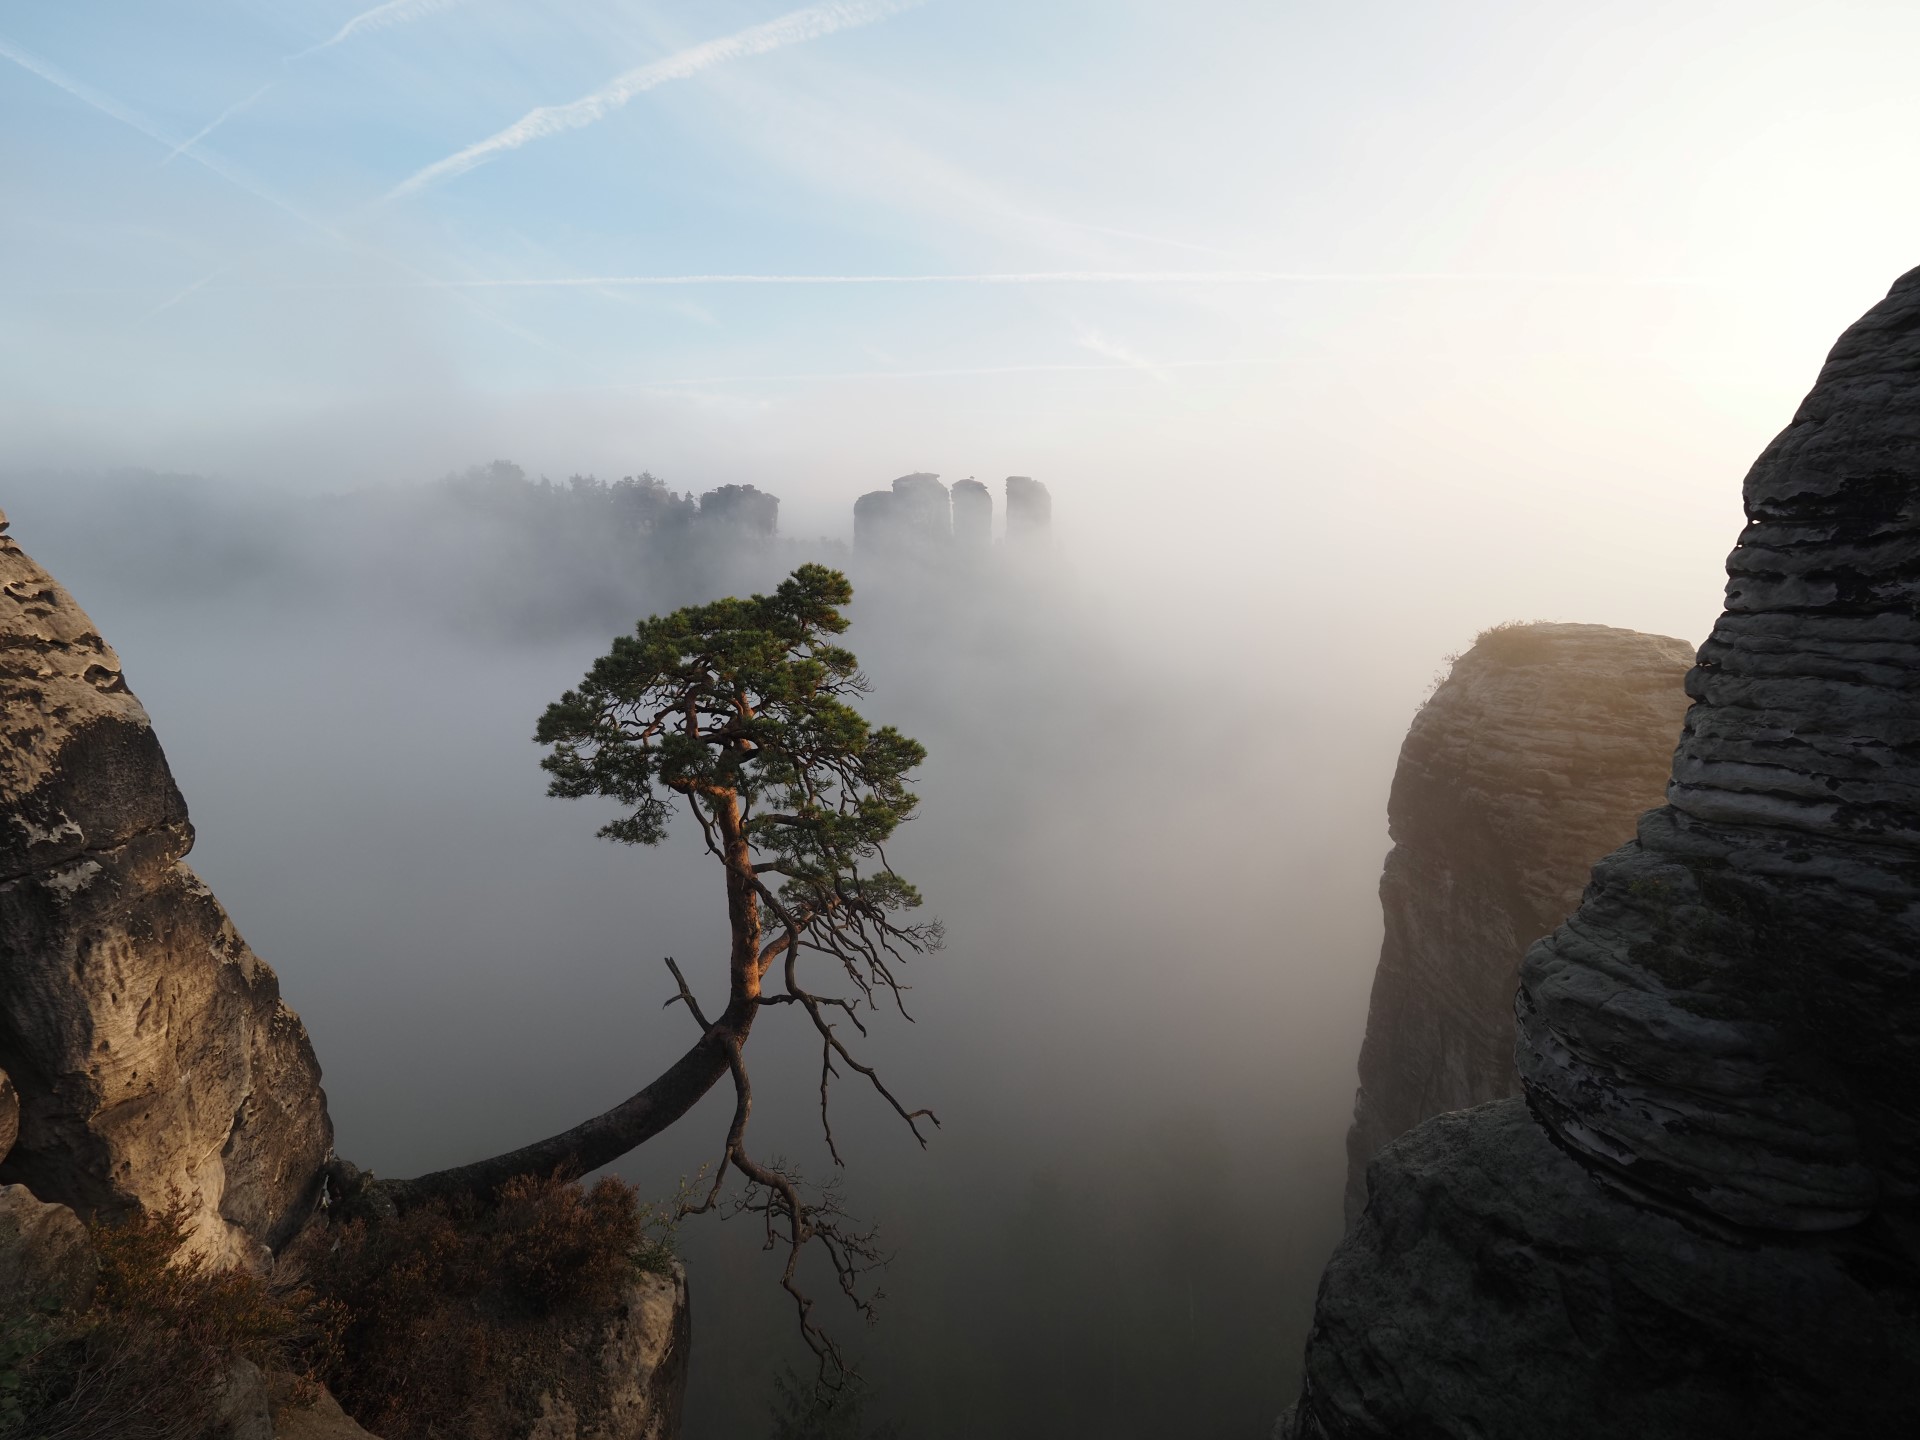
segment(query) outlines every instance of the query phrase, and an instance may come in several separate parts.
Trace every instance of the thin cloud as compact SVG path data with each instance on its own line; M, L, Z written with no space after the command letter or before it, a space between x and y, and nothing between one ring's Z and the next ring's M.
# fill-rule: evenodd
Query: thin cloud
M1340 284L1529 284L1583 287L1683 287L1733 285L1742 282L1727 278L1523 272L1345 272L1265 270L1139 271L1056 270L1052 271L877 274L706 273L531 278L438 279L393 283L452 290L483 289L617 289L635 287L763 286L1074 285L1256 285L1333 283ZM294 285L276 288L368 288L363 284L350 282L338 285Z
M1081 347L1107 359L1141 371L1164 383L1171 383L1173 377L1167 368L1152 362L1135 351L1095 330L1087 330L1077 340Z
M876 22L917 7L924 0L829 0L690 48L627 72L583 98L563 105L537 107L508 128L416 172L387 193L389 199L399 198L477 167L498 154L559 133L592 125L639 95L662 84L691 77L718 64L760 54Z
M338 45L357 34L389 28L461 4L466 0L387 0L387 2L363 11L349 19L330 38L286 58L292 60L315 54Z
M990 377L1008 375L1115 373L1141 373L1140 364L1127 362L1055 362L910 369L853 370L705 376L681 379L629 380L596 387L605 390L679 390L691 387L713 387L741 384L795 383ZM1154 368L1167 371L1208 370L1314 366L1322 363L1317 357L1293 356L1167 361Z

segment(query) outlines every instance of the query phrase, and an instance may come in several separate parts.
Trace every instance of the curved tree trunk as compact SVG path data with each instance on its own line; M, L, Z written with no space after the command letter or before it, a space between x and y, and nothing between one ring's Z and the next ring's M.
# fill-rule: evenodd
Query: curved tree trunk
M717 849L726 863L730 927L729 1002L721 1016L683 1056L645 1088L609 1110L563 1132L511 1152L408 1180L375 1180L364 1198L379 1208L407 1209L431 1199L464 1195L488 1198L506 1181L522 1176L583 1175L620 1158L678 1120L731 1070L730 1055L743 1046L759 1006L762 974L786 940L761 950L761 919L748 837L734 791L710 791L713 825L722 839ZM690 1012L706 1024L674 961L668 960Z
M565 1131L510 1152L411 1179L375 1181L378 1192L398 1209L407 1210L427 1200L465 1195L488 1197L507 1181L520 1176L563 1174L579 1177L616 1160L677 1121L729 1072L728 1039L745 1040L756 1006L731 1005L697 1043L649 1085L611 1109Z

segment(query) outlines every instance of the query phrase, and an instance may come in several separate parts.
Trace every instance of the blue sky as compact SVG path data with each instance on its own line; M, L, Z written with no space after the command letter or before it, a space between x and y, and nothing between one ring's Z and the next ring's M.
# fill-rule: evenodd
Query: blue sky
M195 469L261 484L324 486L418 478L502 454L545 472L654 470L691 487L750 478L788 496L788 514L831 528L849 496L903 470L1046 474L1088 533L1122 533L1151 497L1207 478L1230 502L1335 527L1404 511L1409 553L1441 535L1493 554L1500 526L1564 515L1606 485L1621 528L1593 538L1595 585L1626 534L1662 533L1649 564L1725 550L1740 470L1793 405L1837 330L1920 256L1920 88L1910 84L1920 6L1859 0L1621 0L1602 6L1452 1L845 0L832 4L442 0L189 3L0 3L1 415L11 464ZM518 126L533 136L460 171L445 162Z

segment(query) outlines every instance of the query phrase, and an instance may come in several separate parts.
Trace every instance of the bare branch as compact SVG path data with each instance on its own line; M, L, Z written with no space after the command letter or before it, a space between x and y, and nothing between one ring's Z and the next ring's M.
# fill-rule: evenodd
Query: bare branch
M684 1003L702 1029L703 1034L713 1027L703 1014L684 976L672 956L665 957L665 963L673 975L678 987L679 993L665 1002L663 1009L677 1002Z

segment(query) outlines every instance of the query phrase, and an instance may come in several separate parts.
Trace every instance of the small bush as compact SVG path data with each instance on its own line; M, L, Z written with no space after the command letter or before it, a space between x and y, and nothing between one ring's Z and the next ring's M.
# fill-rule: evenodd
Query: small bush
M296 1345L318 1346L331 1312L302 1291L278 1291L264 1279L243 1270L213 1270L201 1257L184 1254L185 1218L178 1212L89 1226L100 1265L100 1283L90 1307L76 1315L12 1318L4 1335L4 1382L0 1382L0 1435L38 1440L197 1440L214 1431L222 1390L238 1358L264 1366L285 1364Z
M1473 649L1483 656L1510 665L1532 664L1552 660L1558 652L1554 639L1538 630L1541 621L1508 620L1484 629L1476 636Z
M315 1367L350 1415L387 1440L480 1440L524 1430L544 1392L567 1397L582 1413L594 1409L603 1380L578 1354L642 1269L664 1270L672 1261L666 1218L642 1207L632 1186L608 1176L589 1188L557 1179L515 1179L492 1202L432 1203L398 1217L317 1227L303 1238L299 1258L318 1296L349 1318L332 1357Z

